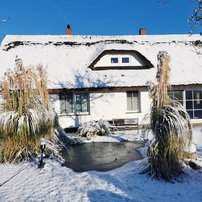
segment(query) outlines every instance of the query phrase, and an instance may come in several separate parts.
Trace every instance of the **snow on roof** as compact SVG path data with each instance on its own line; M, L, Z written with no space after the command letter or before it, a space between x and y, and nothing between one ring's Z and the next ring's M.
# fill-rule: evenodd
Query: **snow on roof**
M131 36L77 36L73 35L69 36L65 35L50 35L26 35L28 36L20 35L7 35L2 42L0 52L0 77L2 77L5 71L9 68L13 69L15 65L15 60L16 56L22 59L25 66L42 64L43 66L47 68L48 78L48 85L49 89L78 88L117 87L144 86L146 85L147 81L154 81L157 70L157 55L159 51L167 51L171 59L170 65L171 69L171 84L173 85L202 84L202 50L201 52L202 43L200 35L149 35L141 36L137 35ZM140 70L110 70L94 71L87 67L105 50L135 50L144 56L155 68Z

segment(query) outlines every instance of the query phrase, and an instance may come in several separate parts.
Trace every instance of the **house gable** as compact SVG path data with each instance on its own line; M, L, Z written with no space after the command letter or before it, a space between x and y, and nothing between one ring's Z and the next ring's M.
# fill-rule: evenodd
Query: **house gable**
M90 68L93 70L110 70L125 69L129 70L136 69L148 69L154 67L152 63L145 57L140 53L138 51L132 50L105 50L93 61L89 67Z

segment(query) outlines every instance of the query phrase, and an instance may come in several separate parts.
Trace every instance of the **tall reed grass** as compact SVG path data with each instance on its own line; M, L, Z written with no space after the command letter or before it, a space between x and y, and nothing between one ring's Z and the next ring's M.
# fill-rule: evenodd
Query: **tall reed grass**
M22 60L17 58L16 61L16 65L14 71L9 70L5 73L5 77L2 83L2 90L3 102L1 106L0 117L0 138L1 146L0 162L16 162L28 159L31 154L35 154L39 151L39 147L40 139L43 137L51 138L51 136L54 124L54 114L49 104L49 100L47 86L47 81L46 72L44 68L40 65L35 68L31 67L25 68L23 64Z
M176 101L171 100L168 95L170 70L169 64L170 58L166 52L159 52L158 57L157 55L158 61L157 84L150 84L150 95L152 102L150 113L150 127L154 135L154 139L151 143L148 149L148 153L149 165L143 172L153 177L154 178L161 179L165 181L174 181L179 176L183 173L180 158L182 155L186 146L190 144L192 137L192 131L189 117L186 111L180 103Z

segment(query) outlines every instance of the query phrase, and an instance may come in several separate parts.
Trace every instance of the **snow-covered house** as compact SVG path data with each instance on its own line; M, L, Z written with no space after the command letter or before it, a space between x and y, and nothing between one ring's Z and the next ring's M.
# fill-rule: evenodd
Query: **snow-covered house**
M145 114L149 111L150 105L147 83L149 81L155 81L157 69L157 55L159 51L167 51L171 59L170 63L171 71L171 96L177 97L185 107L191 118L194 123L202 123L202 43L200 35L144 35L122 36L88 36L66 35L7 35L2 42L0 50L0 77L2 77L4 72L9 68L14 68L16 55L22 59L25 66L30 65L34 66L40 64L47 68L49 93L55 109L58 114L61 126L65 128L71 126L76 127L85 121L102 119L106 120L119 119L135 119L141 121Z

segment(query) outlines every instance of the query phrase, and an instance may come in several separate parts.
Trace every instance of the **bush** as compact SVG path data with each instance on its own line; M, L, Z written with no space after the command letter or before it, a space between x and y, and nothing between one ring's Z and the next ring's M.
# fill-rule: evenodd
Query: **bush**
M77 132L78 135L83 137L87 137L96 136L94 135L102 136L111 134L110 127L109 129L110 124L107 122L103 120L99 120L97 121L90 121L86 123L85 123L81 126L79 128Z

